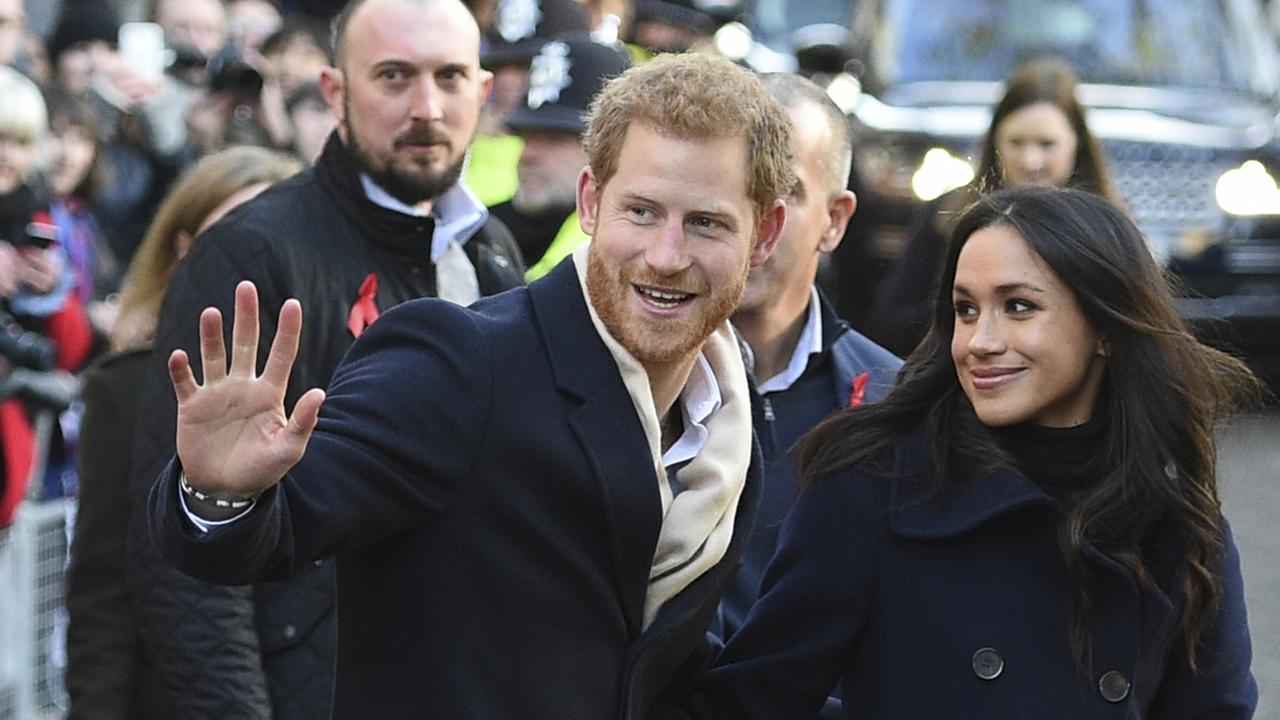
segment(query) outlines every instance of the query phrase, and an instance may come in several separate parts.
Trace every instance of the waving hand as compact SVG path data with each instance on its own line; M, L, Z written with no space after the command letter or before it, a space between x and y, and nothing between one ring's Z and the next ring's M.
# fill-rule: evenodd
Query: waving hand
M229 369L223 339L221 314L216 308L206 308L200 317L200 346L204 385L197 385L186 352L175 349L167 364L178 402L176 447L189 484L196 490L214 497L233 498L253 497L277 483L289 469L301 459L316 423L325 392L317 388L308 391L297 401L291 418L284 411L285 390L297 353L301 328L301 306L294 298L286 301L280 311L278 329L262 374L256 375L256 358L259 339L258 300L255 285L246 281L237 285Z

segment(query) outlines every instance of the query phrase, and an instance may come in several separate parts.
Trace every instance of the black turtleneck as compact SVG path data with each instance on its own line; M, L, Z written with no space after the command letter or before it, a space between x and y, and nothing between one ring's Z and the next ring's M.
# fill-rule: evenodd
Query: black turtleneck
M1100 460L1103 454L1108 425L1104 419L1096 417L1081 425L1068 428L1052 428L1026 423L998 429L996 433L1001 443L1018 461L1029 479L1046 492L1068 507L1101 481Z

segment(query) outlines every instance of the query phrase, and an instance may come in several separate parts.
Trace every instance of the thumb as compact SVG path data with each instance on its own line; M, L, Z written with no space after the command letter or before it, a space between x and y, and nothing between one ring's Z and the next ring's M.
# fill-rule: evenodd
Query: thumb
M315 428L318 421L319 410L325 397L325 391L319 388L313 388L305 393L296 404L287 426L287 432L296 437L305 443Z

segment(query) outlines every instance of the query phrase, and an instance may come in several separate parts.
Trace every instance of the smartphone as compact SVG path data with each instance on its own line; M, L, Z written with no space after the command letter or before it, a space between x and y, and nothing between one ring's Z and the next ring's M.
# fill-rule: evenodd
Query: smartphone
M49 223L38 221L33 221L26 226L24 236L16 245L20 247L37 247L43 249L47 248L57 240L57 227Z
M143 79L160 82L165 69L166 52L164 32L159 24L148 22L126 22L120 26L118 34L118 51L124 63Z

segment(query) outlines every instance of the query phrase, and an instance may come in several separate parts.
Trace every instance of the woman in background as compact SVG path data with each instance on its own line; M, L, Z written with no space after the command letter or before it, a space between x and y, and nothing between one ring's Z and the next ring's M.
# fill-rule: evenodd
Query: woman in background
M751 613L677 717L812 719L838 681L847 717L868 720L911 718L1097 718L1241 720L1251 717L1257 700L1239 559L1219 501L1215 470L1214 427L1236 403L1260 391L1244 364L1196 341L1175 312L1167 283L1139 231L1118 207L1084 191L1031 186L1001 191L979 201L959 217L945 260L930 331L902 368L898 383L884 400L835 414L802 440L800 456L806 479Z
M1117 203L1100 146L1087 127L1084 109L1076 97L1077 78L1068 64L1056 59L1038 59L1022 65L1007 79L1005 95L995 107L989 127L983 138L979 166L971 184L950 192L925 206L909 227L905 249L879 289L869 319L868 335L895 353L905 358L924 335L930 316L929 299L945 253L946 241L958 212L982 194L1008 187L1043 185L1079 188Z
M151 357L151 342L164 294L178 264L204 229L272 184L297 172L302 164L286 155L255 147L236 147L203 158L180 178L159 209L133 259L123 281L118 314L110 335L113 352L92 368L84 385L79 466L80 500L67 575L68 649L66 684L71 703L68 719L109 718L169 718L173 713L164 705L149 668L165 659L153 649L146 649L134 621L133 599L126 581L126 538L131 512L141 511L130 487L131 450L137 407L137 392Z

